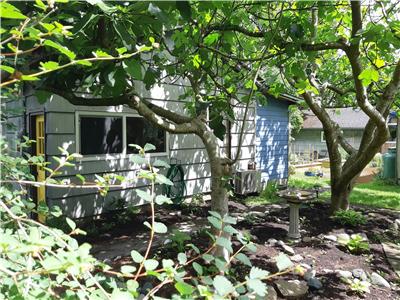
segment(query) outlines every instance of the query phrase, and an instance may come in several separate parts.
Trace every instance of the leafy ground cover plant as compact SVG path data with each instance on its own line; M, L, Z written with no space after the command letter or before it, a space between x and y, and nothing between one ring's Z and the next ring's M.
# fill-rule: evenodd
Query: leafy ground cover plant
M370 249L368 241L359 234L355 234L350 237L350 239L338 239L338 243L354 254L360 254L369 252Z
M339 223L344 226L350 226L355 227L357 226L366 224L367 220L367 218L361 214L361 213L354 210L340 210L335 213L333 219Z
M71 164L76 155L67 153L66 149L60 149L64 154L63 158L58 160L58 166L52 169L40 158L30 156L17 158L10 157L7 153L7 144L1 142L1 154L2 184L0 191L0 298L5 299L127 299L159 299L164 287L169 287L168 297L175 299L203 298L208 299L265 297L267 290L266 281L278 275L288 273L295 269L287 255L280 254L275 258L280 272L273 274L252 265L246 253L255 250L255 245L233 227L237 220L227 215L223 216L211 210L208 220L214 230L209 233L211 240L209 248L201 252L195 245L189 244L195 255L189 256L183 247L174 259L157 258L150 255L155 234L164 234L169 230L163 223L155 221L156 206L172 202L166 196L155 194L156 184L172 184L165 176L159 173L161 167L168 166L165 162L157 160L151 165L145 158L145 152L153 150L154 146L148 144L143 147L135 146L140 153L131 159L135 163L146 167L138 171L138 176L148 180L150 189L136 191L139 197L149 203L151 210L150 222L143 223L150 229L150 237L146 251L142 254L134 249L131 252L133 263L114 270L109 266L96 260L90 253L90 244L79 244L73 236L86 233L76 227L74 220L66 218L69 229L67 233L29 218L32 212L38 212L35 203L28 196L27 188L30 184L74 188L94 188L106 194L110 187L118 186L123 178L109 177L105 178L98 176L95 183L74 184L58 181L52 178L63 167ZM49 175L45 182L36 182L29 172L29 167L39 165L45 167ZM249 270L245 278L235 278L230 271L233 262L245 265ZM229 253L229 257L217 257L213 255L216 247L223 247ZM60 210L44 207L40 209L48 215L60 216ZM143 286L148 279L156 283L149 289L144 289ZM25 141L27 146L31 141Z

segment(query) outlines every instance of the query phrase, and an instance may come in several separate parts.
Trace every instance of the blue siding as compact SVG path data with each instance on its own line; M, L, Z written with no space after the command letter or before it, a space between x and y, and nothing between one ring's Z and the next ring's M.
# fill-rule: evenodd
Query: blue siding
M288 102L278 100L271 98L265 106L257 105L256 134L256 158L257 166L262 172L262 178L265 182L269 179L280 179L288 177L288 151L289 129Z

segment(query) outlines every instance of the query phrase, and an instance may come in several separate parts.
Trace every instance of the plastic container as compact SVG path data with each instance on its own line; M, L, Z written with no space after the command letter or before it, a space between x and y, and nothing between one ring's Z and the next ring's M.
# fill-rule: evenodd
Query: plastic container
M387 153L383 155L383 163L382 178L385 179L392 179L396 178L396 148L389 148Z

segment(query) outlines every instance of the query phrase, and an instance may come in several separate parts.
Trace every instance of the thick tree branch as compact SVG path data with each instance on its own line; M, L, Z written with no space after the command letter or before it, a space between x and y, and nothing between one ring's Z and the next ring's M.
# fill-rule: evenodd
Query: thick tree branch
M75 95L74 93L56 89L51 87L46 87L45 90L59 95L74 105L83 106L109 106L126 105L138 111L138 113L144 117L154 125L167 131L173 133L195 133L197 128L197 127L193 125L192 118L180 115L171 111L166 110L147 101L142 99L137 95L132 95L124 94L117 97L103 98L87 98Z

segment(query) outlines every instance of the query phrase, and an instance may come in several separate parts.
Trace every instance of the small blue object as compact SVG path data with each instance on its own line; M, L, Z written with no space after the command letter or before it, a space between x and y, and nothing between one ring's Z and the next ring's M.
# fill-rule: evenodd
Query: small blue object
M304 172L305 176L313 177L317 175L313 172L311 171L306 171Z

